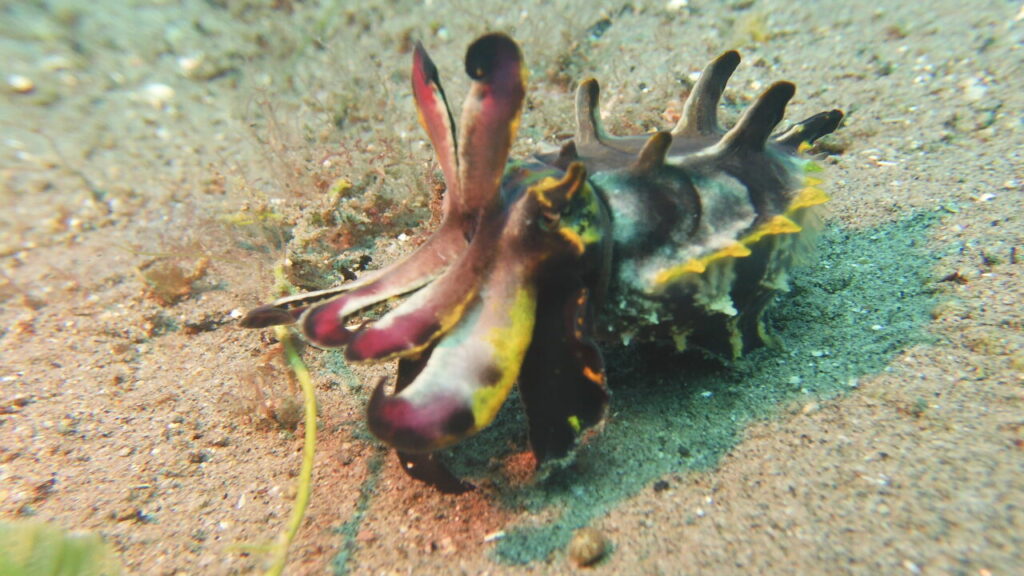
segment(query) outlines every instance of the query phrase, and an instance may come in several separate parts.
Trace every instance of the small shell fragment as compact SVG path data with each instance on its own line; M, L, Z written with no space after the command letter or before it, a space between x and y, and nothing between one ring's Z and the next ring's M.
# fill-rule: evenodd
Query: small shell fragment
M35 89L35 85L32 79L26 76L18 74L12 74L7 77L7 82L9 86L15 93L24 94L30 93Z
M503 538L507 535L503 530L499 530L486 535L483 539L483 542L486 543L492 542Z
M175 92L173 88L166 84L153 82L146 85L138 92L138 99L158 110L164 109L175 97Z
M568 556L572 562L581 567L591 566L596 563L604 557L607 551L607 540L603 534L596 529L589 527L585 527L576 531L568 547Z

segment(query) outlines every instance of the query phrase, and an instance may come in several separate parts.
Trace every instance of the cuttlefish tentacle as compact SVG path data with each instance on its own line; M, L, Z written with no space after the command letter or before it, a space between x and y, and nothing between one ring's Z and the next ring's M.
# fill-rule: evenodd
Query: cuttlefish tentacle
M415 52L413 89L423 123L436 149L444 174L454 183L444 205L445 215L439 230L416 254L392 267L378 280L307 312L301 319L303 333L315 344L330 347L345 346L353 334L345 325L345 318L359 309L422 287L445 272L454 261L463 259L467 244L482 223L499 210L500 180L515 136L525 92L525 74L518 46L508 36L493 34L478 39L467 51L465 66L474 83L464 105L460 123L461 140L456 148L454 135L450 134L451 116L432 62L421 48ZM424 346L453 325L472 296L460 294L456 283L480 272L474 261L458 268L460 273L415 301L436 300L437 291L446 288L451 292L436 302L436 309L411 310L407 305L391 316L384 326L406 325L404 330L391 332L401 341L409 335L408 342L380 343L367 352L356 348L350 352L350 358L361 359ZM378 339L368 336L361 339L365 342L374 342ZM370 334L381 334L384 330L371 330Z
M459 198L461 198L458 165L457 142L455 131L455 124L435 65L421 43L417 42L414 49L412 75L412 89L417 108L419 122L429 137L443 174L447 189L444 198L443 214L450 218L456 215L462 216Z

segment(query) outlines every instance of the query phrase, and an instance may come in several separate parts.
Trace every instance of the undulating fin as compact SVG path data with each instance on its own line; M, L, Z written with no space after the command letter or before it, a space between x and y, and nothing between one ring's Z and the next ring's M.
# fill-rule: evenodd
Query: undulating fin
M412 75L412 86L420 123L429 137L443 173L447 188L444 211L447 216L453 212L452 205L460 199L457 147L454 122L438 74L437 68L422 45L417 41L414 51Z
M740 57L737 51L728 51L721 55L706 66L687 98L680 118L676 126L671 131L674 136L704 136L717 134L721 132L717 119L717 107L728 81L740 62Z
M783 118L786 105L795 93L795 87L792 83L781 81L773 84L755 100L753 104L746 110L734 126L726 133L715 147L717 153L724 154L740 151L759 152L763 149L771 133Z
M538 463L563 458L569 454L581 432L603 420L608 400L603 362L600 351L591 338L592 314L587 288L560 278L551 285L542 288L532 340L519 377L519 389L529 423L529 441Z
M844 116L842 111L835 109L830 111L819 113L793 125L778 135L772 138L773 143L786 149L791 153L795 153L801 144L811 144L819 138L835 131L839 126Z
M505 34L495 33L478 38L468 49L465 60L465 68L473 83L464 104L460 121L460 140L458 150L463 213L481 217L496 209L499 202L498 189L518 127L525 91L525 70L518 45ZM472 227L464 232L470 237L477 231Z
M647 172L656 170L664 165L666 157L673 140L672 133L662 131L654 134L649 138L641 150L635 163L632 168L635 172Z

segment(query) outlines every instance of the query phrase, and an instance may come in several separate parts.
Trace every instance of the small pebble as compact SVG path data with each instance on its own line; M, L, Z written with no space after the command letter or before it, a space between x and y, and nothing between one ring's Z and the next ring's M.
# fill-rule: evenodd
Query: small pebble
M178 58L178 64L181 71L185 76L190 76L196 73L196 72L203 63L203 55L197 56L183 56Z
M21 94L26 94L31 92L35 89L35 85L31 78L18 74L12 74L8 76L7 81L10 88L15 92Z
M155 109L160 110L167 106L175 96L175 92L173 88L165 84L159 83L151 83L144 86L138 93L139 99L147 103Z
M607 540L601 532L591 527L585 527L576 531L568 547L568 554L571 561L577 565L582 567L591 566L603 558L607 550Z

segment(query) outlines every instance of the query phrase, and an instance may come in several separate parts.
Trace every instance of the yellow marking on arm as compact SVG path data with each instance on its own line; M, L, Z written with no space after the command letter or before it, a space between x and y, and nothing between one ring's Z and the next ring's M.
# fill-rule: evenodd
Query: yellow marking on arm
M501 376L497 383L482 388L473 392L472 401L472 410L474 417L474 430L479 430L489 425L496 415L518 377L523 359L531 341L536 311L536 299L532 289L523 287L518 289L511 304L507 308L508 322L490 329L485 339L493 349L495 364Z
M575 231L569 228L563 227L559 231L560 236L561 236L571 244L573 245L577 253L582 255L585 250L585 241Z
M467 308L477 294L477 289L473 288L466 291L464 298L453 306L448 312L437 317L439 328L426 340L421 344L397 351L381 357L366 359L365 363L376 363L417 356L430 346L439 338L448 333L451 329L463 316Z
M583 375L589 380L598 384L604 385L604 377L603 373L597 372L592 369L588 366L583 366Z
M572 427L575 434L579 434L581 430L581 424L579 419L577 415L572 415L567 418L568 424Z
M539 203L545 208L552 208L552 202L547 196L546 192L557 185L559 181L552 177L546 177L538 183L530 187L529 192L533 193Z
M552 200L548 197L551 192L566 186L571 185L564 193L563 203L567 203L572 200L585 183L585 171L579 166L575 165L571 165L567 171L563 174L561 180L554 177L546 177L538 183L529 187L528 193L533 194L537 199L540 204L546 208L552 208L553 204Z

